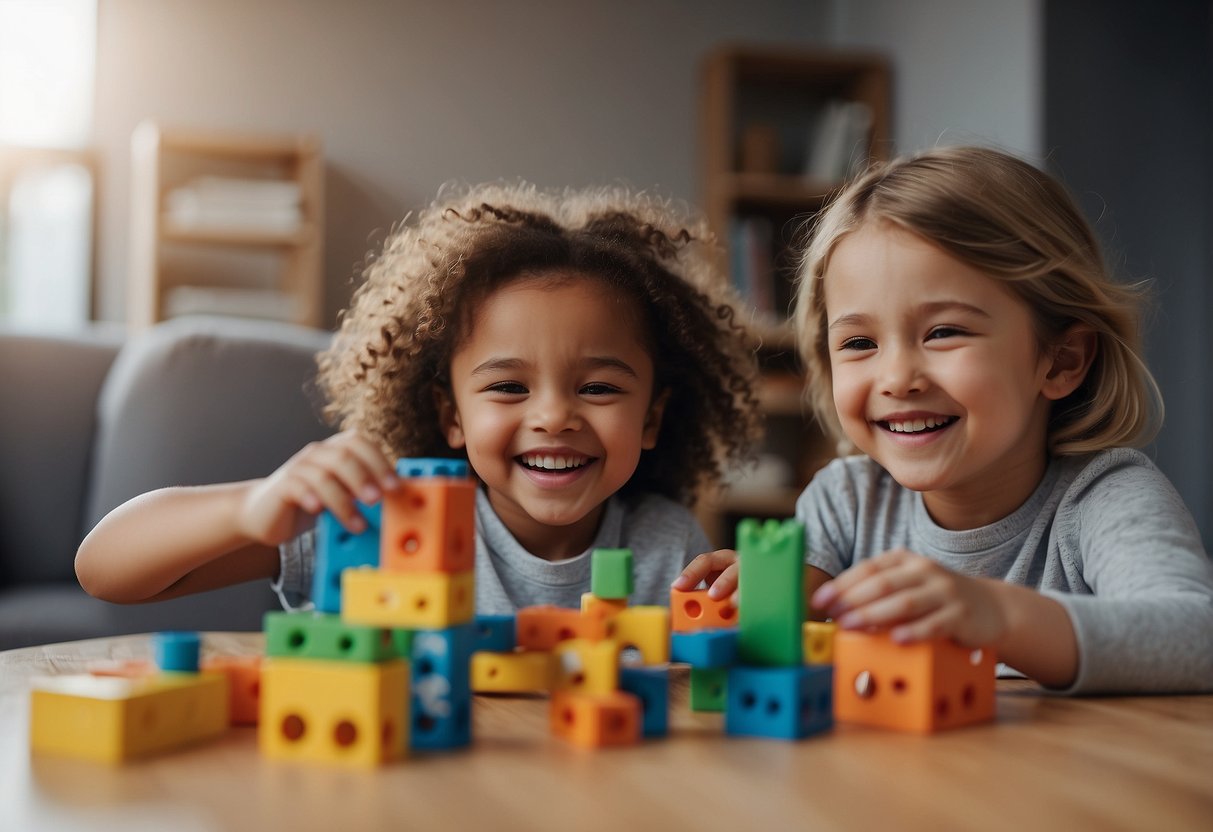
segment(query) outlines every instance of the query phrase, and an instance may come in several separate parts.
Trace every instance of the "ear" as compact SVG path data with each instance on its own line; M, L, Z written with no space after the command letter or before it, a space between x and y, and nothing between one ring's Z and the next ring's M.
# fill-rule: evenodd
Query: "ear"
M1045 397L1051 400L1061 400L1076 390L1086 377L1097 351L1098 340L1094 329L1087 324L1077 323L1068 328L1051 347L1052 363L1043 383L1042 392Z
M642 436L642 449L647 450L655 447L665 407L671 391L667 388L655 396L646 414Z
M466 446L466 439L463 432L459 415L452 393L442 385L436 384L434 388L434 398L439 417L440 427L451 449L458 449Z

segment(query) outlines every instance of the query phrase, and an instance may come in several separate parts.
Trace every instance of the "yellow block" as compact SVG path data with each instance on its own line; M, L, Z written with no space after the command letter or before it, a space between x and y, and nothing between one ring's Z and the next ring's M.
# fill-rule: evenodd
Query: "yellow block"
M833 664L833 650L834 638L837 627L834 622L805 621L802 628L803 650L806 664L823 665Z
M391 572L369 568L345 570L342 574L342 618L349 623L395 628L422 629L444 629L470 621L474 615L474 572L445 573Z
M556 689L589 694L609 694L619 689L619 665L621 648L618 642L611 640L570 639L559 643L553 648L557 658Z
M555 657L553 653L542 651L499 652L479 651L471 656L471 682L473 691L479 693L525 693L550 691L553 686Z
M30 742L32 751L116 763L219 736L229 728L229 684L226 676L218 673L159 673L137 678L73 675L35 679L31 693Z
M365 664L309 659L270 658L263 662L260 718L258 729L259 746L265 757L370 767L404 756L408 743L409 665L404 659Z
M670 613L668 608L660 606L632 606L619 612L608 624L608 636L618 642L622 648L635 648L641 653L643 665L655 665L668 663L670 659Z
M581 594L580 607L582 615L606 621L612 619L620 612L628 607L627 599L602 599L589 592Z

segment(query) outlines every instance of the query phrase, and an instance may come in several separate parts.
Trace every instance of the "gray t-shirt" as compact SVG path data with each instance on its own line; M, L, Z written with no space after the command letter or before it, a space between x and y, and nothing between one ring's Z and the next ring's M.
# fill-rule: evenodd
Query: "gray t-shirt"
M671 583L692 558L713 548L691 510L663 496L647 494L628 499L618 496L609 499L594 541L586 551L572 558L551 562L533 555L523 548L496 515L483 488L477 491L476 518L476 613L482 615L515 613L521 607L547 604L577 608L582 594L590 590L591 551L596 548L630 548L633 553L634 590L629 600L631 604L668 605ZM281 572L274 586L287 609L299 608L310 596L314 561L314 533L309 531L280 547Z
M1012 514L983 528L949 531L932 522L919 493L902 487L877 463L863 456L835 460L819 472L798 500L795 515L806 524L807 562L834 576L858 561L898 547L927 556L959 574L997 578L1036 589L1064 606L1073 623L1079 650L1079 670L1069 693L1213 691L1213 568L1190 513L1168 480L1144 454L1130 449L1112 449L1089 455L1054 458L1035 492Z

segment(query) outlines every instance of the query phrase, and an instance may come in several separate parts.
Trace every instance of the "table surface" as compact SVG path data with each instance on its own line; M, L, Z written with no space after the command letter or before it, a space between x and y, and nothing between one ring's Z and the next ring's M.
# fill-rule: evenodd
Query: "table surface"
M258 755L255 728L234 728L220 740L117 767L28 752L28 689L33 676L80 672L92 661L149 657L148 636L126 636L0 652L0 830L337 830L374 829L511 830L790 829L1213 829L1213 696L1067 698L1049 695L1028 681L999 681L997 722L929 736L908 735L849 725L797 742L725 737L722 714L692 713L686 707L688 673L676 667L672 676L671 735L636 747L593 751L575 748L549 734L545 697L477 696L474 708L475 745L462 751L428 754L369 771L270 761ZM262 634L211 633L203 640L207 655L261 654Z

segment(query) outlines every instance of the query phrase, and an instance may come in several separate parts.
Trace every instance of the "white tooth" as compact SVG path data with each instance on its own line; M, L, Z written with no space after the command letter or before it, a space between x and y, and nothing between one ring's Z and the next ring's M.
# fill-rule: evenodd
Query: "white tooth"
M553 468L555 464L553 457L549 456L544 456L542 461L543 467L549 469Z
M924 424L927 429L936 427L937 423L934 417L928 417L924 420Z
M916 432L924 430L926 426L925 421L920 419L914 421L912 430Z
M558 469L565 469L571 466L569 462L566 458L562 456L555 457L555 464Z

